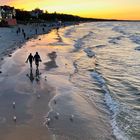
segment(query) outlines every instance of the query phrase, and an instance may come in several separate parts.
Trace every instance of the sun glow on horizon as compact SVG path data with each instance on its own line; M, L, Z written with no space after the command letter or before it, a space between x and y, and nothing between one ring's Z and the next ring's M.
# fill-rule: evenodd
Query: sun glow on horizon
M54 12L70 14L76 15L84 17L99 18L122 19L139 20L140 20L140 0L116 0L73 0L70 1L66 0L40 0L42 1L34 0L1 0L0 5L4 5L5 4L16 7L17 8L28 10L33 10L31 9L39 8L45 10L46 10L50 13Z

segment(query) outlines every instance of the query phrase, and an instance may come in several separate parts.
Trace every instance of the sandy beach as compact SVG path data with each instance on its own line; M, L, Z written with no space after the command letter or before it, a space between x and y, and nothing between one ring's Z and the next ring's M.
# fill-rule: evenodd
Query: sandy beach
M16 140L30 140L32 139L37 140L41 140L52 139L52 135L48 132L46 119L47 117L47 113L50 109L49 107L49 103L52 98L56 93L56 88L50 84L47 83L46 75L45 75L44 71L51 69L51 68L56 67L56 62L54 61L55 55L53 59L50 55L50 61L46 62L40 66L41 71L37 74L35 69L31 70L25 62L29 53L34 51L34 53L39 50L44 63L46 61L46 56L52 53L53 50L50 48L47 49L46 53L43 52L45 48L39 47L36 43L42 40L43 36L37 36L39 35L48 33L51 29L56 28L49 24L44 27L43 25L34 24L32 25L19 25L15 27L11 28L0 28L0 39L1 43L0 55L1 59L0 62L0 72L1 70L0 81L1 101L0 116L0 139L5 140L15 139ZM21 32L17 34L18 27L21 31L23 28L26 34L26 39ZM13 109L13 102L17 103ZM16 122L13 120L16 115ZM33 75L33 79L31 79L30 75ZM40 76L41 73L43 73L41 77ZM44 65L45 63L45 70L44 69ZM37 33L35 32L37 28Z
M0 77L0 140L9 140L13 139L18 140L87 140L120 140L139 139L139 112L138 107L139 101L137 95L139 95L139 89L138 91L139 84L137 76L140 72L134 67L138 68L139 64L139 50L137 50L139 43L139 33L135 33L135 29L128 28L132 25L137 23L100 22L98 23L84 23L77 25L73 25L59 29L60 30L54 29L47 34L36 35L27 40L14 50L12 51L11 55L2 55L3 59L1 60ZM29 63L24 63L31 52L34 55L37 52L40 54L42 62L41 61L38 70L33 62L33 69L30 69ZM134 102L130 102L129 95L132 99L132 94L129 93L135 89L136 94L133 96ZM123 53L125 50L127 53Z
M37 82L33 83L30 78L31 72L29 68L25 63L25 60L28 54L27 52L28 48L27 49L26 43L29 39L36 38L36 40L41 40L38 37L39 34L45 34L55 27L53 27L50 22L49 24L43 24L21 25L11 28L0 28L0 56L1 60L0 67L1 75L0 79L1 99L1 103L0 124L0 139L5 140L15 139L16 140L26 140L24 139L31 140L31 139L38 140L43 140L50 139L49 132L48 134L46 126L42 120L43 118L49 110L48 104L50 100L55 94L55 88L47 84L43 76L43 80L37 79L37 73L33 79ZM23 29L26 34L26 39L21 32L17 33L17 28ZM15 123L12 117L17 116L17 120ZM16 103L15 108L13 108L12 102ZM5 95L9 97L5 99ZM31 48L28 50L32 52Z
M119 0L115 1L101 0L79 0L75 1L57 0L53 1L45 0L40 1L34 0L0 0L0 140L140 140L140 14L140 0Z
M1 26L0 31L0 38L1 44L0 53L2 58L2 55L9 55L12 51L13 50L14 50L19 47L21 47L21 45L31 38L36 38L37 36L38 35L47 33L53 28L55 28L55 26L50 26L53 24L51 23L31 23L33 24L29 24L23 25L24 24L19 24L10 28L3 27L3 29ZM23 33L23 32L25 32L25 38Z
M35 79L36 82L32 84L28 76L26 75L31 75L29 67L25 64L25 60L27 56L26 51L21 49L22 50L17 50L14 54L13 52L11 57L5 57L3 61L3 64L1 68L2 72L0 80L1 82L0 86L1 92L1 105L4 106L0 109L1 111L0 115L1 121L1 130L0 139L6 140L10 140L11 138L17 140L21 139L22 140L26 139L31 140L29 139L43 140L50 137L49 136L47 130L44 124L43 123L42 119L45 114L42 114L49 110L48 105L48 103L55 91L51 86L46 83L44 79L41 81L37 81L37 79ZM13 116L17 116L17 120L15 123L13 120ZM12 103L15 102L16 104L14 109ZM4 97L7 96L8 98Z
M0 131L1 129L0 139L4 140L8 140L12 139L17 140L32 140L45 140L58 139L62 140L69 139L74 140L83 138L83 140L90 139L99 139L103 140L107 138L114 139L112 134L110 125L102 121L98 116L100 113L94 104L86 105L89 100L81 95L83 94L73 94L79 92L80 92L79 88L73 87L71 82L74 73L76 73L76 65L73 64L72 60L68 61L67 57L71 57L71 59L76 56L71 56L67 52L71 51L71 46L69 46L69 40L65 40L59 33L65 29L61 29L60 31L53 30L48 34L41 35L29 40L24 44L22 44L22 47L13 52L10 57L5 57L1 66L0 83L1 96L0 97L1 102L0 103ZM79 113L85 113L87 108L91 110L90 114L92 114L94 121L94 128L99 128L94 130L92 128L92 133L84 135L81 132L84 132L90 128L84 126L80 131L80 127L87 123L86 120L79 120L78 117L73 109L74 105ZM39 68L39 73L36 69L34 64L33 69L34 70L30 70L29 65L24 62L31 51L34 55L37 50L41 56L42 62ZM53 131L49 131L54 127L57 128L55 134ZM60 92L64 96L65 100L59 97ZM11 29L13 35L14 33L16 37L15 29ZM66 102L68 97L73 103ZM15 115L17 119L16 122L12 119ZM78 104L83 104L82 108L78 107ZM16 104L14 109L12 103L15 102ZM20 43L22 37L18 40ZM16 42L12 41L13 45ZM13 38L16 40L17 37Z

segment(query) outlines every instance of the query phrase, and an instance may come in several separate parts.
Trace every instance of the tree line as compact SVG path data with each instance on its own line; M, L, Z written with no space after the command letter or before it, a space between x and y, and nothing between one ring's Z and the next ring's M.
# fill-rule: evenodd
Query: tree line
M65 21L63 22L70 21L76 21L74 22L80 21L84 21L82 22L89 21L87 22L92 21L106 21L106 19L100 19L90 18L86 18L78 16L67 14L55 13L57 12L52 13L48 13L47 10L44 14L44 12L40 14L36 17L37 16L32 16L31 13L31 11L22 10L20 9L16 9L16 17L17 21L22 21L20 22L24 21L33 22L48 21L54 21L59 20L57 21L61 20L62 22Z
M66 14L62 14L54 12L55 13L49 13L47 12L39 14L38 17L34 16L32 16L30 11L20 10L21 9L16 9L16 17L17 21L42 21L40 20L47 21L54 21L58 20L65 21L81 21L92 20L88 18L84 18L77 16Z

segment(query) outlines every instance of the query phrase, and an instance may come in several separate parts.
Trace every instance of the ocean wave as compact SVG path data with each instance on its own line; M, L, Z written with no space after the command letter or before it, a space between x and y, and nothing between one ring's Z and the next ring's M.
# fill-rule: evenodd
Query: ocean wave
M85 47L84 52L86 52L88 57L95 57L95 55L96 55L94 51L93 52L90 48L86 48Z
M119 41L125 36L118 36L116 37L109 37L109 43L115 44L119 44Z
M97 45L94 47L98 48L102 48L106 46L107 45Z
M117 120L116 121L118 114L119 116L120 109L119 111L120 106L118 102L113 99L110 94L110 92L102 75L95 71L91 73L92 78L93 78L100 84L102 91L103 89L104 95L104 100L108 108L111 113L111 124L113 131L114 134L118 140L128 140L127 138L121 129L118 127Z
M140 45L140 35L134 34L129 36L130 40L131 40L135 43Z
M70 27L70 29L66 30L65 34L64 35L65 37L69 37L73 34L71 33L77 32L75 30L77 29L74 27Z
M134 49L140 51L140 46L139 46Z
M85 44L85 41L86 39L89 40L91 36L93 39L93 34L95 34L91 31L88 32L90 33L88 33L77 40L75 42L74 47L78 50L82 48L84 48Z
M116 26L112 28L112 30L120 33L124 35L127 35L126 31L125 33L126 30L124 26Z

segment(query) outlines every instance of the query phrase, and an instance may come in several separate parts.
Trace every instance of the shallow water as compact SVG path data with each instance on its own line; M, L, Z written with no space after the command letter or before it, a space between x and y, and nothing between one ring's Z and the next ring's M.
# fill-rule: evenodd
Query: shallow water
M87 23L76 26L69 27L59 31L59 37L61 37L61 43L57 42L52 44L55 46L67 48L66 54L62 54L62 58L57 60L63 62L67 61L66 70L62 67L52 71L50 77L59 80L51 82L57 87L57 96L53 99L57 101L55 105L53 101L50 104L51 110L48 116L53 120L48 126L55 135L56 139L108 139L113 139L113 134L119 140L136 140L140 139L140 106L139 102L140 82L139 78L140 72L139 46L140 46L140 22L129 22L131 23L123 22L101 22L97 23ZM72 114L73 116L73 122L70 121ZM55 115L58 111L60 116ZM108 131L112 131L110 136ZM88 52L84 50L88 48ZM89 54L95 54L92 56ZM62 137L59 135L65 135ZM73 63L73 68L71 68Z

